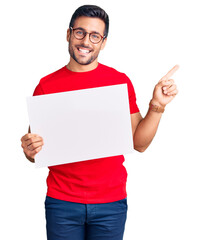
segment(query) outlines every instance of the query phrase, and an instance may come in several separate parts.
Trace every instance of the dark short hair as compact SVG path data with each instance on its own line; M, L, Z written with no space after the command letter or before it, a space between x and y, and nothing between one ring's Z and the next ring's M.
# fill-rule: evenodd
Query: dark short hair
M101 8L95 5L85 5L81 6L77 9L76 10L72 16L69 26L69 28L74 26L75 20L80 17L83 16L95 18L98 18L104 21L105 25L105 26L104 36L106 37L108 36L109 26L109 17L107 13Z

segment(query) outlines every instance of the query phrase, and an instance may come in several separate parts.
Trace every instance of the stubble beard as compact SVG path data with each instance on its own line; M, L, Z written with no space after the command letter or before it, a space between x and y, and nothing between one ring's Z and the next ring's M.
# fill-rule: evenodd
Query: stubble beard
M69 46L68 48L70 56L79 64L82 65L88 65L92 63L93 61L97 59L98 55L99 52L94 52L94 54L92 54L90 58L86 60L85 61L83 56L83 60L77 58L75 55L73 48L71 44L71 41L69 41ZM80 45L80 47L83 46L81 47L85 47L84 45Z

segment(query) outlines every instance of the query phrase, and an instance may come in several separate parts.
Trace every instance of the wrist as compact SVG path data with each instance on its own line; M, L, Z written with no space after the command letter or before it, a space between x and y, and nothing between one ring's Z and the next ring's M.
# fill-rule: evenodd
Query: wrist
M166 104L161 104L160 101L156 100L157 99L152 98L150 102L151 104L156 105L160 107L165 108L166 106Z
M152 111L159 113L163 113L165 110L165 105L160 104L160 103L153 99L152 99L149 104L149 109Z
M32 158L25 153L24 153L26 157L30 162L34 163L36 161L34 160L36 159Z

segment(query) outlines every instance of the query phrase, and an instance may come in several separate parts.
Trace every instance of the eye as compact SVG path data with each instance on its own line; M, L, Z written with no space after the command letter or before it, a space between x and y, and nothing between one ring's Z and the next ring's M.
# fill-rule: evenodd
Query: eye
M75 32L77 36L78 35L80 36L84 35L84 31L80 30L76 30Z
M91 36L94 40L96 40L100 39L100 35L95 33L92 33Z

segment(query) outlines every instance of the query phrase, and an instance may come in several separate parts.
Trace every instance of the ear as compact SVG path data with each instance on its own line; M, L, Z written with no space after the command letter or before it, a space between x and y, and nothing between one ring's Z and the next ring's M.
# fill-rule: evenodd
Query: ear
M70 39L70 29L68 27L67 33L67 37L66 38L68 43Z
M107 40L107 38L105 38L102 43L101 48L102 51L105 47Z

